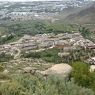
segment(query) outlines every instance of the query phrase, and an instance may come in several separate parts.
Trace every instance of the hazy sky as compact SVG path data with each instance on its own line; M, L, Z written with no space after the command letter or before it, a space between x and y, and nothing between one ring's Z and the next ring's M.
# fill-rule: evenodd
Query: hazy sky
M22 1L20 2L25 1L63 1L61 0L0 0L1 1L20 1L18 2ZM64 0L64 1L65 1L66 0Z
M68 1L66 0L0 0L1 1L15 1L13 2L17 1L19 2L28 1L26 2L31 1ZM95 1L95 0L91 0L94 1Z

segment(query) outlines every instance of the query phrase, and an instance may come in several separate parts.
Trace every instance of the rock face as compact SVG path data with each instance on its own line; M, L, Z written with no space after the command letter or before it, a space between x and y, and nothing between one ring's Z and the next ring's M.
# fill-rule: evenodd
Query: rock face
M47 70L39 72L41 73L41 74L49 76L47 75L60 75L64 77L64 78L69 76L69 75L72 71L72 67L70 65L66 64L57 64L53 66L52 67L47 69Z

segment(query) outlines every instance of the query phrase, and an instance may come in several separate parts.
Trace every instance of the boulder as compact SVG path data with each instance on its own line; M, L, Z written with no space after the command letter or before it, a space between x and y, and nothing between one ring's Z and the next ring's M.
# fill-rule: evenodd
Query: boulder
M70 53L68 52L64 52L62 53L58 53L59 58L60 57L64 57L70 55Z
M55 64L57 65L53 65L50 69L49 67L47 70L39 72L42 74L47 76L50 75L60 75L64 77L65 77L69 76L72 71L72 67L70 65L66 64Z
M95 65L91 65L90 68L90 72L95 72Z

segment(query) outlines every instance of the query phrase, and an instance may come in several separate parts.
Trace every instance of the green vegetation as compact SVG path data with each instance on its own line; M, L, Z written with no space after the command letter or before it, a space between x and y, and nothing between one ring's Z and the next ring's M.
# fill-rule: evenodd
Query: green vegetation
M19 76L14 76L11 81L6 81L8 82L1 83L0 88L0 94L3 95L3 94L6 95L94 95L93 91L89 89L83 88L81 86L77 86L73 81L68 82L64 80L61 78L55 77L57 76L49 77L46 81L43 77L39 76L35 77L37 76L27 75L17 75Z
M81 27L79 30L83 37L89 39L91 38L91 34L90 30L85 28L86 27Z
M52 32L57 33L70 32L78 30L77 25L68 25L70 24L67 25L63 23L55 22L56 23L51 23L48 21L38 21L30 20L32 21L27 21L13 22L0 25L2 28L3 26L3 30L2 30L3 32L4 28L7 30L4 30L8 33L13 33L18 35L29 34L34 35L40 33L38 34L43 33L51 33Z
M23 52L21 54L21 58L24 58L41 59L47 62L48 63L49 62L57 64L58 63L67 63L73 66L72 78L74 81L70 80L68 81L58 77L57 76L49 77L46 79L42 76L39 74L32 75L28 74L24 74L16 72L17 70L22 70L22 67L30 65L22 62L24 63L22 64L16 65L12 68L6 68L10 71L9 75L4 74L3 72L6 66L8 65L13 66L12 63L7 63L7 65L2 63L7 62L8 62L13 59L13 58L14 57L9 54L1 53L0 56L0 64L4 65L0 65L0 95L94 95L95 89L95 72L91 73L89 70L89 65L83 62L85 60L89 58L89 56L95 56L95 52L94 52L90 50L86 50L82 48L77 48L77 50L75 50L69 51L70 55L62 57L59 57L58 54L61 51L58 49L55 48L51 49L47 49L43 51L39 52L31 52L27 53ZM73 24L66 25L62 23L57 22L55 23L40 21L24 21L20 22L13 22L8 24L0 25L0 30L1 28L0 35L0 44L3 44L17 40L25 34L33 35L45 33L54 33L56 34L61 33L78 31L78 26L76 25L71 25ZM81 27L79 30L80 32L85 38L92 39L91 36L92 35L90 31L84 27ZM38 64L34 64L35 66L41 70L45 70L46 67ZM2 38L2 35L6 35L5 37L3 36ZM2 83L1 80L4 80ZM15 60L14 64L16 62Z
M95 35L94 31L92 31L88 28L84 27L80 27L79 30L79 31L84 38L91 40L94 42L95 42Z
M81 59L81 61L85 60L89 58L89 56L94 56L95 54L95 52L90 50L85 50L81 48L80 48L77 50L70 51L70 55L66 56L63 56L62 58L58 56L58 53L61 51L59 49L53 48L54 49L50 49L39 52L31 52L27 53L23 52L22 53L21 57L28 58L38 58L39 59L40 58L48 62L59 63L71 63L75 61L80 61Z
M32 20L30 21L21 21L17 22L19 21L14 22L10 22L3 24L0 25L0 35L4 35L4 34L6 35L13 34L15 35L12 35L11 40L9 36L8 36L4 38L0 37L0 41L1 45L3 43L14 41L21 37L25 34L33 35L47 33L56 33L54 34L69 32L80 31L82 35L86 38L95 39L90 37L93 35L89 30L87 27L86 29L84 25L83 27L81 26L80 28L80 25L74 24L64 24L64 22L56 22L52 23L48 21L40 21Z
M73 64L72 62L73 70L74 68L72 75L72 76L77 84L87 88L89 88L93 89L94 93L95 91L95 72L92 72L92 74L89 70L89 65L83 62L74 62Z
M6 37L2 37L1 35L0 40L0 44L4 44L9 42L13 40L14 41L13 39L15 39L15 35L11 34L7 35L4 36Z
M20 57L29 58L38 58L39 59L40 58L48 62L59 63L61 62L61 59L58 55L59 50L57 49L56 49L52 48L54 49L49 49L39 52L32 52L28 53L22 52L22 56Z
M73 67L73 70L72 75L71 75L77 85L78 84L80 86L85 87L91 89L95 92L95 72L93 72L93 73L89 71L90 67L90 65L84 62L82 62L90 57L88 56L95 56L95 52L89 50L85 50L81 48L78 50L72 51L69 56L65 57L62 58L58 57L58 54L59 50L55 49L48 50L40 52L32 53L31 52L28 54L24 53L23 52L22 57L28 58L32 57L33 58L40 58L48 62L59 63L63 62L67 62L68 59L68 63Z
M0 44L2 44L15 41L21 37L25 34L32 35L47 33L55 33L55 34L67 32L78 31L78 26L76 25L71 25L67 24L69 25L63 23L59 23L59 22L52 23L48 21L40 21L33 20L29 21L21 21L17 22L19 21L14 22L10 22L6 23L0 25ZM7 36L2 38L2 35L7 35Z

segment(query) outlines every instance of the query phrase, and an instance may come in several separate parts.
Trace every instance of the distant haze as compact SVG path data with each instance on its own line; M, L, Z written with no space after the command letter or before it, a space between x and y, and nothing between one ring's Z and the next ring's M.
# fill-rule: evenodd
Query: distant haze
M28 1L26 2L31 1L63 1L61 0L0 0L1 1L10 1L14 2L12 1L17 2L15 1L20 2Z
M31 1L64 1L62 0L0 0L0 1L4 1L17 2L25 2L28 1L26 2ZM65 1L67 0L63 0Z
M5 1L18 2L25 2L28 1L26 2L31 1L68 1L66 0L0 0L1 1Z

